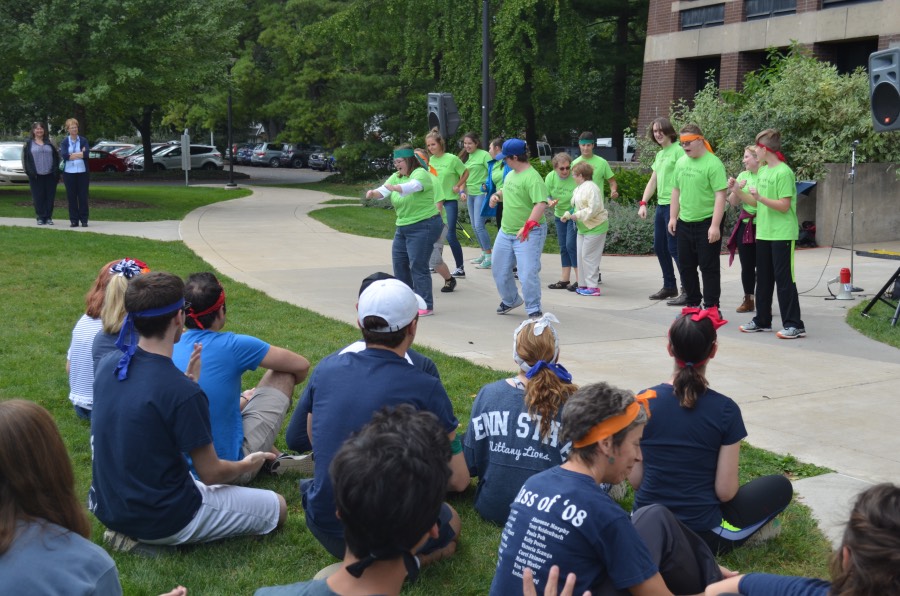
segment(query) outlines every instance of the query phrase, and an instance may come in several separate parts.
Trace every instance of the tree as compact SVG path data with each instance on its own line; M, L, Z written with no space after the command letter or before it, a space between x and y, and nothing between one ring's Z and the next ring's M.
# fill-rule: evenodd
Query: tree
M54 125L60 127L64 118L74 114L86 132L114 129L129 123L141 133L145 154L149 157L152 126L162 107L175 100L201 97L211 89L225 84L228 54L235 48L237 27L231 23L230 15L239 5L238 0L120 0L111 12L109 3L98 0L82 0L75 3L56 0L26 5L14 14L17 49L14 60L20 67L12 89L21 98L47 98L44 114L54 116ZM148 157L145 167L152 165Z

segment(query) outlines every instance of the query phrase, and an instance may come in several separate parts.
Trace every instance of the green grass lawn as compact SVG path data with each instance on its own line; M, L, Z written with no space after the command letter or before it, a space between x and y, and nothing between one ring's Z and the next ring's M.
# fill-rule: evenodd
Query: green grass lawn
M67 399L68 391L65 363L72 328L84 309L84 296L102 263L126 255L146 261L153 270L166 270L182 276L211 268L179 242L163 242L92 234L60 235L43 229L1 228L0 237L0 312L5 322L0 331L0 399L23 398L40 403L54 415L74 464L78 495L86 495L91 476L89 425L76 417ZM158 594L182 583L194 594L251 594L257 587L308 579L321 568L333 562L306 529L295 477L267 477L258 479L253 485L278 491L287 498L289 513L287 527L267 537L233 539L186 549L157 560L127 554L113 553L126 594ZM358 338L357 328L270 298L260 292L220 275L229 295L229 330L251 334L304 355L314 364L333 351ZM417 595L452 594L476 595L486 593L494 571L500 529L481 520L471 506L474 490L470 488L465 494L449 498L464 522L458 555L424 571L419 582L404 592ZM825 577L829 548L806 507L794 502L783 515L783 534L766 545L745 548L721 561L732 569ZM465 360L423 349L437 364L459 420L465 427L474 397L480 386L511 374L475 365ZM787 473L797 477L821 473L825 470L747 446L742 452L741 481L763 474ZM102 526L93 518L93 540L102 544ZM259 372L246 376L244 386L251 387L260 376ZM285 449L283 434L276 444Z
M181 220L190 211L207 204L249 196L253 192L248 189L225 190L220 187L191 187L162 185L146 186L95 186L91 187L89 197L90 219L102 221L128 221L133 222L175 220ZM5 187L0 187L0 217L11 217L34 218L34 211L29 186ZM68 222L68 209L65 188L60 184L55 201L54 218L58 224Z
M872 308L867 317L861 316L862 312L871 301L867 300L857 305L848 312L847 321L849 325L867 337L886 344L895 348L900 348L900 323L892 327L890 321L894 314L894 309L880 301Z

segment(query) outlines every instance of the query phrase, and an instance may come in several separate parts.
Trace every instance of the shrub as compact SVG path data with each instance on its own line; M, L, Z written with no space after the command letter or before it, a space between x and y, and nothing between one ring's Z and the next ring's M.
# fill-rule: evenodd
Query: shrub
M653 236L653 219L656 207L650 206L646 220L638 216L636 208L631 204L624 204L614 201L608 201L606 205L609 212L609 230L604 251L607 254L622 254L637 255L652 254Z
M623 204L636 204L640 201L646 186L651 176L651 173L631 168L616 168L614 172L618 187L619 199L616 200ZM608 185L606 185L606 196L608 196Z

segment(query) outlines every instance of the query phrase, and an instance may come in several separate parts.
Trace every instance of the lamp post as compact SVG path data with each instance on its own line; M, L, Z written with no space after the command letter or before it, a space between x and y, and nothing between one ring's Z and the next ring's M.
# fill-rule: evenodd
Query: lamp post
M483 0L482 7L482 141L485 147L489 147L490 141L489 110L488 103L489 105L489 0Z
M230 57L228 68L228 85L227 108L227 139L229 155L229 181L226 185L225 189L236 189L237 185L234 181L234 169L235 151L233 142L232 127L232 81L231 72L235 59Z

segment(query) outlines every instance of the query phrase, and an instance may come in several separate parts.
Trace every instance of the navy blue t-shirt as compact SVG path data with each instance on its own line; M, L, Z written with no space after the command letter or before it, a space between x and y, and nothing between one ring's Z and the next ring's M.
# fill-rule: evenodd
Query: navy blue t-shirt
M720 526L722 519L720 502L715 492L715 480L720 447L737 443L747 435L739 407L732 399L710 389L700 396L692 409L680 407L672 385L663 384L652 387L658 397L649 400L651 416L645 427L641 441L643 461L643 478L634 502L635 509L655 503L665 506L683 523L695 531L707 531Z
M93 478L88 500L90 509L105 526L134 538L149 540L165 538L182 530L193 518L202 503L202 497L194 482L183 454L212 443L208 401L200 387L177 368L170 358L150 353L138 348L130 363L128 379L117 380L114 371L122 353L110 353L102 359L95 375L91 438L93 457Z
M490 589L491 596L503 596L522 593L522 578L525 567L530 567L534 573L537 593L543 593L550 567L555 564L561 567L559 590L563 587L567 573L575 573L577 578L574 593L581 594L586 590L594 590L609 579L620 590L642 583L659 572L649 552L626 514L590 476L555 467L534 475L526 481L516 497L501 536L496 573Z
M745 596L828 596L831 586L829 582L819 579L796 577L790 577L759 573L751 573L742 578L739 583L740 593Z
M368 348L360 352L332 355L322 360L311 375L297 411L312 413L312 440L316 457L314 477L305 495L305 512L321 530L336 536L343 535L343 529L335 513L336 507L329 475L329 466L335 454L346 439L372 419L372 414L386 406L409 404L420 410L434 413L448 434L456 430L459 422L454 415L451 402L439 379L412 366L402 357L388 350Z
M509 516L510 505L525 481L534 474L562 463L564 454L570 450L571 443L562 444L558 437L562 407L557 413L546 439L540 436L541 418L538 414L533 421L524 402L525 393L523 389L511 386L505 379L483 386L475 398L467 431L462 440L464 454L470 475L479 477L474 506L482 518L500 525L504 524Z

